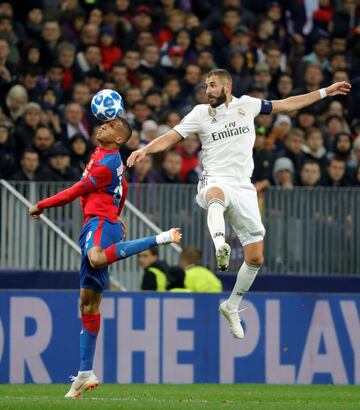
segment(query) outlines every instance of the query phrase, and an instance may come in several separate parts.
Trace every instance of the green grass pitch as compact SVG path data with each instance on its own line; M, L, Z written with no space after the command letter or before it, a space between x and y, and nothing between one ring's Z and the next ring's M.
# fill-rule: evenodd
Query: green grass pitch
M69 385L0 385L0 409L47 409L51 410L58 409L182 409L190 410L199 409L292 409L347 409L360 409L360 386L349 386L315 385L311 386L297 385L248 385L244 384L232 385L215 385L211 384L193 385L124 385L104 384L95 390L85 393L81 399L64 399L63 395L67 392Z

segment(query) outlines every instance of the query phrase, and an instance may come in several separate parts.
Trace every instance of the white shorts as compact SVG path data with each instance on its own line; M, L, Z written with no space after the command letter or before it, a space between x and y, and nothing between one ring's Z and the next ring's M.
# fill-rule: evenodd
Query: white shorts
M257 198L257 193L255 188L248 178L239 181L233 178L223 177L201 177L198 184L198 192L196 198L197 203L203 208L207 210L207 205L205 199L205 194L209 188L214 187L220 188L224 192L226 209L224 215L231 225L243 246L263 240L265 233L265 229L262 223Z

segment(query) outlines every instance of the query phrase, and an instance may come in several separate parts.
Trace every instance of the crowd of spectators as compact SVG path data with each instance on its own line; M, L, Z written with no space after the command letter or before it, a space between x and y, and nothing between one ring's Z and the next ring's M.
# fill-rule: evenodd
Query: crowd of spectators
M260 116L256 119L255 167L253 179L259 191L274 183L290 189L293 185L310 186L360 186L360 8L356 0L149 0L145 2L124 0L58 0L0 1L0 178L19 180L52 181L73 181L80 177L96 141L95 135L99 124L90 111L91 98L100 88L116 89L124 99L127 118L133 127L133 135L121 152L124 162L132 152L173 127L195 104L208 102L202 85L204 74L217 67L229 70L233 78L233 93L237 98L244 94L266 99L278 99L315 90L336 81L350 81L353 87L350 95L323 100L292 115ZM196 183L201 170L200 143L197 135L193 135L167 153L150 157L127 171L129 182Z

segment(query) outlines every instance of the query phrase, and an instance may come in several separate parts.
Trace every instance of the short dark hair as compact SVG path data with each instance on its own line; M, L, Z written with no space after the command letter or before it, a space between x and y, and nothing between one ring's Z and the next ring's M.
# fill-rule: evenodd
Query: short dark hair
M208 78L212 76L216 76L220 78L222 80L226 80L231 83L232 83L232 78L230 74L227 70L223 69L213 69L215 70L211 70L206 76L206 78Z
M132 128L129 123L125 118L120 117L116 120L119 121L122 127L125 132L125 137L123 143L123 144L127 142L130 138L132 133Z
M37 154L35 155L39 156L38 152L32 148L27 148L23 150L21 154L21 159L23 159L24 158L26 154Z

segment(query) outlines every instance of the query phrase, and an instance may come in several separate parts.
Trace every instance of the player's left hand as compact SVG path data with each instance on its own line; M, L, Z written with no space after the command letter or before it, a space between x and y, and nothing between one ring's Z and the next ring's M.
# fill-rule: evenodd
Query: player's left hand
M121 224L123 233L123 238L127 237L126 236L127 229L125 221L124 221L119 215L118 220Z
M337 82L333 84L325 89L326 90L327 96L346 95L350 92L351 86L351 84L344 81L340 82Z
M29 215L34 219L39 219L41 214L43 213L43 210L39 208L36 205L29 208Z

